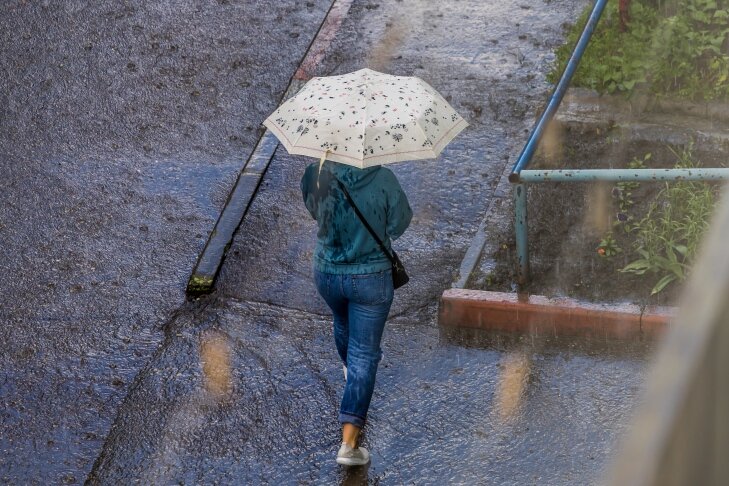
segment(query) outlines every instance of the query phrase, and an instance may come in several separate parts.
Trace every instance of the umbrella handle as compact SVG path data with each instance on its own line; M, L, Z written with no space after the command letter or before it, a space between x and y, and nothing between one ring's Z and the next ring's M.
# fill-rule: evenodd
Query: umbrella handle
M319 167L317 177L317 189L319 189L319 176L322 169L323 163L325 162L328 152L329 154L329 149L327 149L323 154L321 158L319 163Z

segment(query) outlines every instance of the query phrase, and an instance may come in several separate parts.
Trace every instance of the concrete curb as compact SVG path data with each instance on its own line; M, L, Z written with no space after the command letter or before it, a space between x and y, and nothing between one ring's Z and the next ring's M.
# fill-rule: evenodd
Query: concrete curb
M583 113L597 114L606 112L612 116L624 114L633 119L646 115L657 114L666 114L701 118L718 123L724 123L729 122L729 103L716 101L696 102L684 100L675 100L646 95L637 95L628 99L624 95L616 94L612 95L606 94L602 95L591 89L570 87L565 97L565 106L576 105L582 106Z
M505 166L500 179L490 197L487 210L461 262L458 279L453 283L452 288L463 289L473 284L472 278L476 269L479 265L488 267L492 269L496 267L496 262L490 257L497 249L498 243L488 236L505 229L501 225L512 224L510 220L498 219L495 215L509 213L513 220L513 204L512 185L508 179L512 166L511 159ZM488 258L489 262L483 262L483 258Z
M188 296L197 296L208 293L212 290L217 275L226 252L237 228L244 217L278 145L276 137L266 131L260 140L243 170L239 175L231 193L210 235L188 282L187 291Z
M186 293L189 297L195 297L212 292L216 278L235 233L246 213L253 199L279 144L275 136L266 129L240 174L212 231L188 281ZM335 0L332 4L297 70L293 76L283 98L287 99L299 91L310 78L332 42L354 0Z
M716 102L706 103L694 103L686 101L674 101L657 99L639 95L630 101L621 95L600 95L592 90L581 88L570 88L567 93L555 118L555 122L576 127L597 128L608 130L613 126L621 130L621 139L625 141L647 141L680 145L694 142L720 151L725 149L729 141L726 130L729 119L729 104Z
M566 298L551 299L543 296L460 289L447 289L441 297L438 320L440 326L477 328L487 330L514 332L513 333L582 336L627 339L647 337L654 338L664 334L676 313L676 307L648 307L644 309L634 304L593 304Z

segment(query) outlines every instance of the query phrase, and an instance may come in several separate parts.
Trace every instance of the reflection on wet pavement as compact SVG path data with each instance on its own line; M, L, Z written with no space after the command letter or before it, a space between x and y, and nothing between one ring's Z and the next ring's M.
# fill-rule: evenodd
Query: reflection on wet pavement
M347 471L334 463L338 440L337 410L343 386L341 371L333 345L329 317L259 303L229 302L207 308L208 323L198 329L199 320L182 317L174 326L179 336L155 361L129 399L157 412L142 414L128 408L119 418L117 431L110 440L111 457L104 456L96 481L109 484L131 477L190 483L225 483L234 478L245 478L248 483L358 484L366 477L369 483L396 484L584 484L596 481L608 460L611 448L633 408L641 385L649 347L640 343L561 341L524 338L507 340L484 332L439 331L434 322L400 318L389 323L384 338L384 355L363 442L373 457L370 468ZM187 353L208 363L230 361L231 396L219 402L206 393L208 365L180 367L180 358Z
M222 399L230 392L231 384L231 375L230 346L225 335L221 333L211 331L201 335L200 355L206 391L213 397L218 400Z
M450 283L509 158L523 142L525 128L547 89L543 76L565 19L574 17L583 1L517 2L486 3L474 0L454 5L421 1L384 3L355 2L319 74L349 72L368 64L399 74L420 75L440 91L470 120L471 128L436 161L401 164L394 168L409 196L416 213L411 230L397 244L414 279L399 293L385 335L383 360L363 444L372 451L371 467L345 470L333 462L340 436L337 412L343 384L326 309L312 285L310 265L315 229L301 203L298 184L305 160L278 151L230 250L215 295L183 307L165 326L165 341L133 382L89 478L89 484L247 483L394 484L547 484L590 483L598 477L634 403L645 366L645 351L638 345L551 340L542 338L448 333L438 328L434 320L437 297ZM184 187L185 177L216 175L159 169L171 186Z
M514 351L505 355L499 366L500 371L498 385L495 398L495 409L498 413L500 420L504 422L514 418L522 401L526 387L530 369L530 360L526 353L518 351Z

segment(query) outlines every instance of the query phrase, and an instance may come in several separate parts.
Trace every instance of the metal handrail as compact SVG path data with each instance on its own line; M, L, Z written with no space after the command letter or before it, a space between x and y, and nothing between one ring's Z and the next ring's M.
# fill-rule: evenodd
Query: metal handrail
M520 182L514 185L515 225L515 238L517 258L517 279L519 284L525 284L529 279L530 268L529 261L527 193L526 184L550 182L592 182L596 181L615 182L625 181L642 182L653 182L666 181L670 182L687 181L706 181L729 180L729 168L678 168L676 169L585 169L539 170L525 170L521 172Z
M545 128L556 112L561 102L575 72L597 24L607 3L607 0L597 0L589 18L558 83L553 92L546 108L535 125L509 176L509 181L513 183L520 183L520 173L530 162L542 137Z
M568 62L550 98L546 108L537 121L509 176L509 181L514 184L515 226L515 233L517 260L517 279L520 284L526 283L529 279L528 220L527 207L527 192L526 183L562 182L615 181L676 181L687 180L700 181L723 180L729 179L729 169L721 168L667 169L592 169L526 170L534 155L547 125L553 118L560 105L568 87L607 3L607 0L596 0L592 11Z
M520 175L520 183L568 182L589 182L594 181L617 182L646 182L669 181L700 181L723 180L729 179L729 168L676 168L672 169L571 169L549 170L523 170Z

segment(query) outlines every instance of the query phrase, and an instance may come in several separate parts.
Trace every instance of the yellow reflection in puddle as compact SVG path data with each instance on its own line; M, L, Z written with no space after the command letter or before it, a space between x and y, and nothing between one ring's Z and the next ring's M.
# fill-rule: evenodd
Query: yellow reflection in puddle
M226 336L221 333L212 331L204 333L201 337L200 352L201 362L203 370L204 383L206 391L216 399L222 398L230 393L231 385L231 370L230 345Z
M518 411L524 395L530 370L530 360L526 353L522 352L512 352L504 356L500 365L500 369L499 380L497 386L495 400L495 408L501 421L507 421L513 418Z

